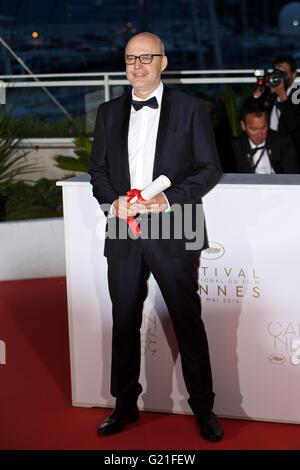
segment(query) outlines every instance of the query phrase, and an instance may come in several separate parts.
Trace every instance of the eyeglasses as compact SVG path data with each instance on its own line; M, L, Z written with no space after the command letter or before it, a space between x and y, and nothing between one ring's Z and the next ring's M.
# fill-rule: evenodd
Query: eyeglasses
M139 56L131 55L125 55L125 63L129 65L131 65L135 64L136 60L139 59L142 64L148 64L152 63L153 59L153 57L160 56L158 57L163 57L163 54L143 54Z

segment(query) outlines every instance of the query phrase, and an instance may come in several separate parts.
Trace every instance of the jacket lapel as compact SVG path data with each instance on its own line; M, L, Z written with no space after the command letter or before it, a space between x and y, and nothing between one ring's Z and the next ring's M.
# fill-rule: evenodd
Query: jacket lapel
M252 164L251 151L251 147L247 136L244 131L241 136L241 158L245 158L244 163L245 161L245 169L247 169L247 171L252 171Z
M129 164L128 141L129 123L130 119L131 105L131 100L132 96L129 92L125 98L121 114L121 121L120 144L120 151L122 162L123 172L127 187L130 189L130 179Z
M276 166L276 159L277 150L276 145L272 145L272 131L270 130L269 129L266 141L266 148L270 163L274 170L274 162ZM273 148L275 151L274 153L272 150Z
M156 144L154 163L153 172L153 180L159 176L157 173L159 164L162 154L163 150L163 146L168 129L170 119L171 109L171 102L170 91L164 84L164 89L162 98L160 118L159 123Z

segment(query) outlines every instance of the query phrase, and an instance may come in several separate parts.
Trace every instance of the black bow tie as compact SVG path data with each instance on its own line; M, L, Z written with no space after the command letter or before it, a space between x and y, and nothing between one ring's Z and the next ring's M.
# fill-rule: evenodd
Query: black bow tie
M157 109L158 107L158 103L156 97L153 97L145 101L142 101L132 100L132 105L136 111L140 110L144 106L149 106L150 108Z
M250 155L253 156L257 151L265 149L265 145L261 145L263 146L258 146L251 149L250 150Z

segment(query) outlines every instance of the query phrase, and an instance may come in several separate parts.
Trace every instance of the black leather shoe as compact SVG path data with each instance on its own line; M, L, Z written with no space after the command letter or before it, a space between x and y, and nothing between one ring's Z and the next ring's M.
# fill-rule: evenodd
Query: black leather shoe
M139 411L137 407L136 407L128 411L115 409L99 426L97 429L97 435L111 435L122 431L127 423L130 423L138 421L140 417L139 415Z
M220 441L224 435L224 431L222 426L215 414L210 410L202 413L197 417L200 429L200 433L204 439L212 441Z

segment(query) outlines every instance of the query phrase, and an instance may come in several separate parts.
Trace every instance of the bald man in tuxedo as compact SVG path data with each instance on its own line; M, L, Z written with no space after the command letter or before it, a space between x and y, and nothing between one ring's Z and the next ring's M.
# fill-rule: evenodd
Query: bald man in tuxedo
M161 73L167 66L167 59L162 41L152 33L141 33L132 38L125 47L126 74L133 88L131 92L99 106L97 115L90 171L94 195L101 205L109 204L107 223L116 227L117 235L112 237L108 228L104 251L108 264L108 281L113 310L112 360L111 373L111 393L116 399L115 410L98 426L97 435L108 435L122 431L127 424L139 420L137 401L143 389L139 383L140 367L140 332L143 304L147 294L147 281L151 272L159 286L167 306L174 328L181 357L183 374L189 397L188 401L204 438L214 441L220 440L224 433L220 422L213 412L214 396L208 344L205 330L201 315L201 306L198 291L198 270L201 250L208 246L205 224L198 216L202 211L202 197L216 185L222 173L207 110L203 102L199 99L166 87L161 80ZM132 188L142 189L160 175L166 175L171 181L171 186L151 200L129 203L127 192ZM158 220L161 228L169 222L170 235L166 238L158 231L158 237L129 236L123 237L118 236L120 230L126 230L128 217L135 217L140 226L148 227ZM178 237L178 209L187 216L193 230L193 239L185 231ZM183 215L179 225L185 230Z

